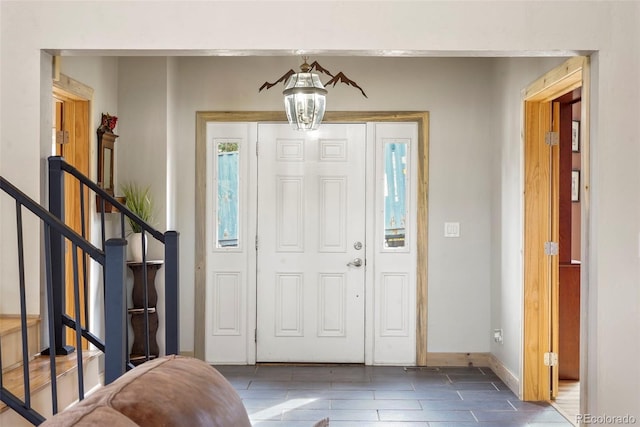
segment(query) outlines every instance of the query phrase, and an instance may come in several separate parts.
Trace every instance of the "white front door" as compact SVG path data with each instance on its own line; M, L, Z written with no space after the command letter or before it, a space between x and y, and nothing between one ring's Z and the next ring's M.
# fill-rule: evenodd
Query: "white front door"
M364 310L365 304L365 170L366 124L323 124L318 131L308 132L294 131L286 124L258 124L258 153L257 348L256 361L261 362L364 362L365 344Z

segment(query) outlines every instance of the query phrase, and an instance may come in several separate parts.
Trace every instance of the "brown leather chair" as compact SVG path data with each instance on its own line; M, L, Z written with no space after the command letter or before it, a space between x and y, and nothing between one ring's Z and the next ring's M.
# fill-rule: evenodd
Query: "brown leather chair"
M238 394L229 382L213 367L200 360L181 356L167 356L147 362L130 371L109 385L98 390L79 403L63 411L40 425L44 427L91 426L103 426L126 427L130 426L157 427L161 426L210 427L251 427L247 413Z

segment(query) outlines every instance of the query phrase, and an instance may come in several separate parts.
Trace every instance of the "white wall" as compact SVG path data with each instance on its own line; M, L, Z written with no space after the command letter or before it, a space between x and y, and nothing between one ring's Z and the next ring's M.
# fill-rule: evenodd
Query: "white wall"
M489 310L490 230L491 175L494 119L491 105L486 103L492 92L492 60L480 58L363 58L321 57L319 63L333 72L343 71L364 89L368 98L362 97L358 90L343 85L329 88L327 110L405 110L430 111L429 244L429 302L428 349L434 352L489 352ZM274 81L289 69L298 67L298 58L211 58L193 57L178 59L178 125L181 141L178 181L180 192L177 215L182 241L182 278L181 283L182 313L189 313L193 303L194 251L194 229L195 111L280 110L282 106L282 86L258 94L258 89L265 80ZM444 221L460 221L463 235L458 239L444 239L443 232ZM185 349L193 348L193 338L186 333L193 328L192 318L182 318L183 335L181 341Z
M167 147L167 57L124 57L119 59L119 83L118 88L119 128L120 136L118 140L117 161L119 165L118 178L120 183L131 182L143 187L149 187L152 195L155 209L152 224L159 230L164 231L166 227L166 185ZM149 256L155 259L162 258L162 247L149 242Z
M178 207L177 198L178 189L177 185L178 167L178 160L179 152L182 150L181 137L176 124L178 115L177 109L178 105L178 84L180 77L177 73L177 58L167 58L167 113L166 111L167 123L166 176L166 230L177 230L176 223L176 219Z
M149 187L153 199L154 213L151 223L158 231L165 232L167 222L167 179L169 130L168 123L171 119L167 116L168 108L168 57L121 57L119 61L119 83L118 88L119 128L118 149L116 155L119 166L119 174L118 179L120 183L131 182L142 187ZM148 260L164 260L164 248L156 239L148 237ZM164 312L164 269L156 274L155 285L158 296L157 306L160 313ZM164 316L159 315L159 325L156 336L160 349L164 352L165 334ZM128 289L133 288L132 275L128 272ZM190 311L189 307L183 307L183 310Z
M631 412L640 419L640 366L635 355L640 353L640 257L639 249L640 215L640 119L640 20L640 3L633 1L610 11L611 26L608 35L608 45L595 56L592 76L595 84L592 102L591 178L587 183L591 188L591 219L587 224L590 249L581 255L589 277L590 304L588 311L593 340L588 344L589 372L593 381L590 385L598 390L589 396L590 402L600 412L618 413Z
M20 185L28 193L41 200L42 150L48 142L40 125L48 123L41 110L42 83L49 79L40 57L40 49L64 49L104 53L129 49L162 54L157 49L175 52L266 54L294 55L302 48L321 54L346 55L353 51L362 55L403 54L414 56L432 56L546 53L558 55L577 50L598 51L592 75L594 93L592 99L591 215L584 241L589 247L583 256L590 294L588 383L589 411L593 414L637 414L640 391L640 365L636 364L640 345L640 315L638 236L640 229L640 143L640 126L639 35L640 6L638 2L588 2L550 1L494 2L481 0L464 2L343 2L337 1L263 2L122 2L115 8L112 2L0 2L0 25L0 126L1 130L0 173ZM2 210L2 256L11 250L4 237L11 235ZM321 16L310 29L308 19L294 20L290 16ZM1 261L3 288L10 271L4 257ZM234 108L241 103L239 98L225 101ZM523 231L503 228L502 235ZM96 16L111 25L96 25ZM177 200L190 197L188 188ZM487 181L480 179L479 190ZM405 70L395 68L394 75Z

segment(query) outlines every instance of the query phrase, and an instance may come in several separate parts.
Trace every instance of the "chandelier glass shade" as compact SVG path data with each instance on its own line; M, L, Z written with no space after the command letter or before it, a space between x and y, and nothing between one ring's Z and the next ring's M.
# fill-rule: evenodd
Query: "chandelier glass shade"
M285 88L283 92L285 109L288 120L293 129L302 130L314 130L318 128L324 116L326 105L326 95L327 91L322 84L318 75L315 73L303 71L290 76L286 83Z

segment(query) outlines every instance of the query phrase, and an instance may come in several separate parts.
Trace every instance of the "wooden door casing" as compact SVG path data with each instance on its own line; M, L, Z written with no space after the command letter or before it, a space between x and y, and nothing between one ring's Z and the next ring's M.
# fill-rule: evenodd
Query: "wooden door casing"
M89 147L89 101L75 99L67 94L60 90L54 90L55 125L57 130L66 132L68 137L64 144L56 144L56 154L63 156L66 162L72 165L86 176L90 176ZM89 239L89 221L91 217L89 207L89 193L87 188L84 189L84 204L82 208L78 181L67 175L65 179L65 223L75 231L82 234L82 218L80 212L84 208L84 235ZM65 313L69 314L72 318L76 318L76 313L74 291L74 264L71 245L70 241L65 241ZM86 299L84 277L83 270L88 269L87 260L82 258L81 251L78 251L78 282L80 290L79 296L80 304L80 316L83 326L87 321L84 308ZM76 346L75 332L69 329L66 333L67 345ZM87 343L84 339L82 345L83 349L89 348Z
M588 57L573 57L544 75L528 86L523 93L524 117L524 224L523 228L524 246L523 267L524 271L523 290L524 295L523 338L523 366L521 390L521 399L529 401L549 401L557 388L553 385L558 371L545 365L545 353L558 350L558 292L559 270L558 256L549 257L545 255L544 244L549 241L559 242L558 221L559 173L551 174L551 168L559 169L559 150L557 145L555 151L544 143L544 134L552 128L552 101L578 88L582 88L584 106L588 103ZM588 158L588 132L582 136L583 158ZM584 113L582 129L588 128L588 115ZM589 174L584 172L585 180L580 184L583 191Z

